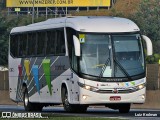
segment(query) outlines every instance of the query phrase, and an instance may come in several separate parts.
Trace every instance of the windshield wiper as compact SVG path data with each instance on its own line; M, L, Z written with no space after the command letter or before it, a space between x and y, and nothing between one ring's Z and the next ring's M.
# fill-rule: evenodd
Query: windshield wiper
M122 71L126 76L129 80L133 80L132 79L128 73L120 63L114 58L113 58L115 62ZM114 73L115 73L115 72L114 71Z
M102 70L98 78L101 79L102 76L110 60L109 56L108 58L105 63L105 64L102 68Z

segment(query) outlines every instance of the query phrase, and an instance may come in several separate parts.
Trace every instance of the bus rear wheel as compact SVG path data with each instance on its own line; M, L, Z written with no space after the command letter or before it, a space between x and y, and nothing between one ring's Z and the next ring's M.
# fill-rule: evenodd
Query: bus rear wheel
M127 103L129 104L121 104L119 107L119 113L129 113L131 104Z
M23 97L24 107L26 111L42 111L43 105L42 105L38 103L32 103L29 101L29 97L27 88L24 89Z

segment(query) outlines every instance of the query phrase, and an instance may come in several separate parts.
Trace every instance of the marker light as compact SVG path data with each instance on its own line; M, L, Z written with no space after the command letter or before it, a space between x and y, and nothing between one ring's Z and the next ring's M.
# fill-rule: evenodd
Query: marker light
M87 96L83 95L82 97L85 101L87 98Z
M140 97L143 99L145 99L145 95L144 94Z

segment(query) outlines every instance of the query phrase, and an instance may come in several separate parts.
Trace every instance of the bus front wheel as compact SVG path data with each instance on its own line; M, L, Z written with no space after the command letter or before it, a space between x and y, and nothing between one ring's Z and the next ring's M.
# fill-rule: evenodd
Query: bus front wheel
M67 87L62 87L62 101L65 111L70 112L78 113L82 113L86 112L86 111L88 107L87 105L74 105L69 103L68 96L68 92L66 88Z
M70 112L74 112L73 106L69 103L68 97L68 93L66 87L62 87L62 103L65 110L65 111Z
M119 107L119 113L129 113L131 104L121 104Z

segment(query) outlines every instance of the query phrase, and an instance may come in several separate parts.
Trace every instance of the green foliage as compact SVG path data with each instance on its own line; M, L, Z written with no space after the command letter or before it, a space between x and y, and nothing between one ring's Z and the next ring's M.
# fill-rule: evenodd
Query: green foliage
M147 35L152 40L154 49L154 53L160 53L160 45L158 44L160 40L160 6L159 8L160 4L160 0L142 0L141 5L140 3L139 9L137 13L131 17L138 25L141 29L142 33L143 34Z
M4 8L5 8L6 2L6 0L0 0L0 10Z
M146 63L149 64L158 64L160 59L160 54L154 54L151 56L147 56L146 59Z
M7 59L8 61L8 44L7 29L7 25L4 17L0 16L0 65L7 65L7 61L8 63Z

